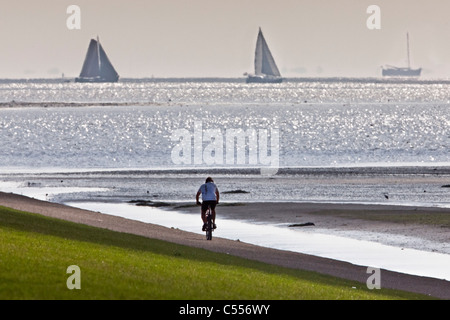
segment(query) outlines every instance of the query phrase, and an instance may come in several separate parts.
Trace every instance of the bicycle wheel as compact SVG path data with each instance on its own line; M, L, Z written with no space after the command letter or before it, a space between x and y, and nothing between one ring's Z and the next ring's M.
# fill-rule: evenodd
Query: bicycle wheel
M213 228L212 221L212 217L210 209L209 208L206 214L207 221L206 232L206 239L208 240L212 240L212 234Z

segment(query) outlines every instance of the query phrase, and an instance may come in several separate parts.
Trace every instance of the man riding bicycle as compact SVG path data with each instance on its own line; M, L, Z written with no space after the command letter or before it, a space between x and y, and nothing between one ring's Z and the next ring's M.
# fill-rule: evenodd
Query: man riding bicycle
M203 223L202 231L205 231L206 227L206 213L208 206L211 208L213 227L213 229L216 229L215 218L216 215L215 210L216 205L219 203L219 191L212 178L208 177L205 182L206 183L201 185L196 195L196 201L197 205L201 205L201 216ZM202 203L198 200L201 193L203 202Z

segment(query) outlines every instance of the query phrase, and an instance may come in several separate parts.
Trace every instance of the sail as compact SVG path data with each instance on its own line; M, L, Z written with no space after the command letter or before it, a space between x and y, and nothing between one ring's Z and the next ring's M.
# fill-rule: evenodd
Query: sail
M89 78L98 76L100 73L100 68L98 56L99 56L98 52L98 48L97 41L93 39L92 39L89 45L85 60L81 71L80 76L81 77Z
M260 28L259 30L256 47L255 54L255 75L268 75L278 77L282 76L281 75L276 65L273 57L269 49L266 41L264 37Z
M76 80L81 82L85 81L94 82L116 82L120 76L118 74L112 65L98 39L91 39L86 56L80 75Z
M104 79L108 79L112 80L117 81L119 76L118 74L112 65L103 48L99 42L98 45L99 43L98 49L99 47L100 65L100 77Z

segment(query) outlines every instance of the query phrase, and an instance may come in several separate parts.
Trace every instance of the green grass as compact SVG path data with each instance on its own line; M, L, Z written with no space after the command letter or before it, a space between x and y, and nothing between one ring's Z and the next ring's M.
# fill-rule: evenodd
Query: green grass
M364 284L340 279L315 273L279 267L249 260L129 234L116 232L0 207L0 299L426 299L426 296L385 289L377 290L368 290ZM81 271L81 289L68 290L66 282L70 274L65 273L69 265L78 265Z

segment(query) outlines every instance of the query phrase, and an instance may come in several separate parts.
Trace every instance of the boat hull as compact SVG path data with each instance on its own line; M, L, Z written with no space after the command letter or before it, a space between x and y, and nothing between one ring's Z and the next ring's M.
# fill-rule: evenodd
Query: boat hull
M382 69L382 75L385 76L392 76L405 77L409 77L420 76L421 72L421 68L417 69L403 68L389 68L385 69Z
M246 83L281 83L283 79L281 77L267 76L253 76L249 75L246 80Z
M118 78L111 79L107 79L98 77L77 77L76 79L75 77L75 82L80 83L113 83L118 82Z

